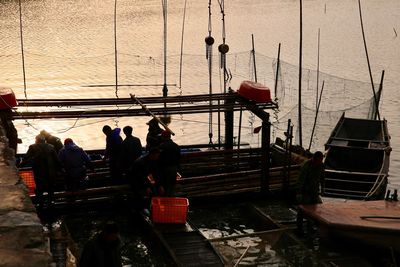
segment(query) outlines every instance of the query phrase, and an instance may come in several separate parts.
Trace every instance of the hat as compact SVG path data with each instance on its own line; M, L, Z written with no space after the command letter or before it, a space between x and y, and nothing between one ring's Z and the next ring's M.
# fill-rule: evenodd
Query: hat
M73 143L73 140L70 138L66 138L64 141L64 145L67 145Z
M171 132L167 130L164 130L161 134L162 137L165 138L170 138L171 136Z

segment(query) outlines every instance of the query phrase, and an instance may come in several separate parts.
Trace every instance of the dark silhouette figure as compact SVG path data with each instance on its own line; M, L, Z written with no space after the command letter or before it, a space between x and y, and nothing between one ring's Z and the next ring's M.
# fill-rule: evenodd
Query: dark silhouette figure
M319 151L314 153L313 157L304 163L301 168L299 177L297 185L297 198L298 204L314 204L323 203L319 195L320 193L324 194L324 174L323 153ZM298 208L297 221L298 230L302 233L303 217L302 212Z
M86 243L81 254L80 261L79 259L78 267L122 267L122 261L120 247L120 243L119 230L117 225L112 222L108 222L104 227L101 232L97 234Z
M143 155L134 162L132 169L132 174L130 182L133 191L136 196L143 197L152 193L154 188L149 178L150 176L155 182L159 180L160 174L159 175L160 170L159 166L160 150L155 147L148 152Z
M146 150L149 151L150 151L151 148L159 146L162 140L161 139L161 134L163 130L164 129L160 128L158 121L154 118L147 123L148 127L148 132L146 138Z
M39 207L43 207L44 203L43 198L43 193L46 192L48 193L47 204L50 205L53 198L54 192L54 183L57 173L60 169L60 164L56 152L54 148L51 144L46 143L44 137L40 135L36 136L36 140L35 144L29 146L29 148L23 160L20 165L22 167L26 166L30 166L33 168L34 178L36 186L35 193L36 197Z
M125 172L129 172L133 165L136 159L138 159L142 154L142 147L140 139L132 135L133 130L131 126L124 126L123 131L126 136L126 138L122 141L121 152L121 160L122 166Z
M180 162L181 154L180 148L171 138L171 132L166 130L161 133L162 138L162 142L159 147L160 149L160 170L161 178L159 186L161 186L164 190L164 196L173 196L175 187L177 174L180 166Z
M111 126L105 125L102 130L106 137L106 146L103 160L109 160L109 165L111 178L113 182L117 184L121 182L120 159L122 139L120 135L121 129L119 128L111 129Z
M57 137L52 135L46 131L44 130L43 129L40 133L45 139L47 143L53 145L54 148L57 154L60 151L63 146L62 142L61 142L60 138Z
M12 121L12 111L9 109L5 110L1 110L0 113L0 117L2 125L5 131L8 142L10 148L14 149L14 153L18 152L17 151L17 145L18 143L22 143L22 140L18 138L18 133Z
M80 147L75 144L72 139L68 138L64 140L64 147L60 151L58 155L60 161L62 165L65 170L66 176L66 187L67 191L76 191L79 189L82 182L85 178L87 174L87 168L93 169L90 159L86 152Z

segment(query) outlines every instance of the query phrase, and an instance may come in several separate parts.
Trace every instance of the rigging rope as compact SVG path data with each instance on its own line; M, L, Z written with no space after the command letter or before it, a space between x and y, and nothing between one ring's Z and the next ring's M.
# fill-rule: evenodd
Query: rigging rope
M164 51L164 80L163 93L163 97L167 97L168 90L167 85L167 0L162 0L163 15L164 27L163 33ZM164 103L165 108L166 107L166 103Z
M22 7L21 0L19 0L19 14L20 32L20 38L21 48L22 66L23 72L23 76L24 94L26 100L27 98L27 94L26 79L25 64L24 49L23 34L22 15Z
M219 45L218 49L221 55L220 56L220 68L223 69L224 85L224 93L226 93L227 81L228 83L229 78L229 74L226 68L226 55L229 51L229 47L226 43L226 38L225 21L224 0L218 0L222 17L222 37L223 43Z
M209 0L208 9L209 11L208 28L209 35L205 38L206 46L206 58L208 62L209 87L209 91L210 99L209 103L210 107L209 118L209 143L212 144L213 133L213 129L212 127L213 123L212 106L212 101L211 96L213 91L212 88L212 46L214 43L214 39L211 34L212 32L212 28L211 19L212 15L211 10L211 0Z

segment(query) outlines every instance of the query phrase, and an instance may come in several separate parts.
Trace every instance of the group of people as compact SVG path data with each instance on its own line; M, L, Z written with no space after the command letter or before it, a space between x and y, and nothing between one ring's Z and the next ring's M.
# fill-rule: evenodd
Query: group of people
M154 195L173 196L180 160L180 148L171 138L171 132L160 127L157 119L152 119L147 123L149 127L146 139L146 145L144 149L139 138L133 135L133 129L130 125L122 128L126 138L121 138L121 129L105 125L102 130L106 137L106 145L103 160L108 161L112 184L130 183L134 192L137 196ZM77 191L87 175L87 169L94 169L88 154L70 138L66 138L63 142L57 137L43 130L36 136L35 143L29 146L28 150L18 167L32 167L36 185L35 193L39 207L51 203L54 193L55 178L62 173L65 177L65 190L70 191ZM47 200L44 199L44 192L47 192Z
M54 191L55 177L64 170L66 179L65 184L66 190L73 191L78 190L81 182L86 176L86 168L92 168L90 158L82 148L76 145L71 138L66 138L63 144L59 138L52 135L43 129L38 136L36 136L34 144L30 145L27 152L18 167L32 167L36 186L35 193L39 208L46 204L49 206L52 202ZM47 192L47 200L43 199L44 192Z
M114 183L130 183L135 194L140 197L151 194L152 195L173 196L176 179L180 163L180 147L171 138L171 132L168 130L164 130L160 127L157 119L154 118L147 123L149 128L146 138L146 145L144 150L142 146L140 139L132 135L133 129L129 126L123 127L123 133L127 136L123 140L120 135L121 129L117 128L112 129L108 124L103 127L103 132L106 136L106 147L103 159L109 161L110 172L111 178Z

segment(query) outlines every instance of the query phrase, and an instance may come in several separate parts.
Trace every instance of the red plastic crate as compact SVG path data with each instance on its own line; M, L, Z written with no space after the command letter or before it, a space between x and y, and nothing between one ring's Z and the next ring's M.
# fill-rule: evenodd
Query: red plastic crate
M152 197L151 217L153 222L156 223L169 223L182 224L186 223L186 219L188 210L189 202L187 198L167 197Z
M36 188L35 180L34 179L34 175L32 170L22 170L24 171L19 171L19 174L21 178L22 178L25 184L28 188L29 194L30 196L34 195L34 192Z

